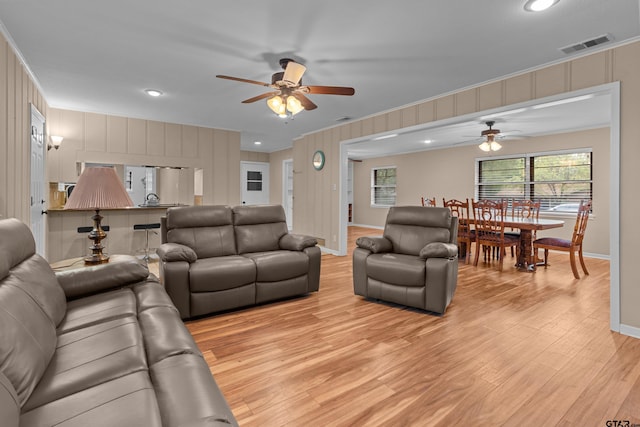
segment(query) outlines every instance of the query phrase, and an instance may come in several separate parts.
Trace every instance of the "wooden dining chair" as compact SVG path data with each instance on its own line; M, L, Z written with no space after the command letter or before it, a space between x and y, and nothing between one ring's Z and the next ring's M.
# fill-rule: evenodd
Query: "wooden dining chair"
M583 257L583 241L588 220L592 205L592 201L581 201L578 211L573 233L571 240L551 237L545 237L534 240L533 244L534 252L536 252L540 249L544 249L544 267L548 266L548 253L550 249L565 252L569 252L570 256L570 262L574 277L578 279L580 278L577 267L575 254L578 252L581 266L585 274L589 275Z
M472 225L473 221L470 215L469 201L468 197L465 201L460 201L455 199L447 200L443 199L443 206L449 208L453 216L458 217L458 234L457 238L459 250L459 254L464 254L465 264L468 264L471 258L471 245L476 239L475 230Z
M422 206L432 207L436 207L436 197L430 198L421 197L421 200Z
M511 219L533 219L538 220L539 218L540 209L541 205L540 201L526 200L528 199L523 200L513 199L511 203ZM515 236L520 238L520 231L510 231L505 234ZM514 257L514 249L512 246L511 252L511 256ZM533 239L536 238L534 233Z
M505 218L507 214L507 200L498 201L492 200L481 200L479 201L472 201L476 239L476 251L474 261L474 266L477 266L481 249L485 254L485 259L488 251L490 252L494 248L498 249L499 271L503 270L503 262L507 247L517 247L519 244L519 238L505 234Z

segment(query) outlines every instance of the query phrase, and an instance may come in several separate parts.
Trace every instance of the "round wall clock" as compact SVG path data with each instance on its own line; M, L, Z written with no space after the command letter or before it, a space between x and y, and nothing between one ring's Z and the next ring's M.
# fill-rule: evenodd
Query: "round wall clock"
M313 167L318 171L322 169L324 165L325 161L325 156L323 152L324 151L318 150L313 154L312 161Z

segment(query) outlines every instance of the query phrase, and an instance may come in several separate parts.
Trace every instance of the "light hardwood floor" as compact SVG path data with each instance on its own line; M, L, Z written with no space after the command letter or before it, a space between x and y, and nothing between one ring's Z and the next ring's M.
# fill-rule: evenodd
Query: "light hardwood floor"
M353 294L350 257L323 255L320 291L307 296L186 322L241 426L558 426L605 426L608 419L640 423L640 341L609 331L609 261L586 259L591 274L577 281L573 278L566 254L550 253L550 266L533 274L515 271L506 259L503 273L482 263L477 267L461 264L457 291L444 317L394 305L369 301ZM357 236L381 234L379 230L351 227L348 246L353 249Z

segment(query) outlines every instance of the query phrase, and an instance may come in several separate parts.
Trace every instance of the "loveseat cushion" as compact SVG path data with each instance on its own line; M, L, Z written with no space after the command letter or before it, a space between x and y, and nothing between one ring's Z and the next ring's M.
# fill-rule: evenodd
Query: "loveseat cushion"
M302 276L308 273L309 269L309 259L307 255L302 252L282 250L243 254L244 257L251 259L255 263L257 270L257 282L274 282Z
M286 223L286 218L283 207L279 205L264 205L256 206L242 205L233 208L233 217L237 249L239 254L258 252L271 251L280 249L280 239L289 232Z
M195 263L191 264L189 271L190 287L191 292L207 292L224 290L238 287L255 282L256 278L256 266L251 260L241 256L235 255L210 258L198 259Z
M201 354L192 337L182 322L176 309L169 307L154 307L143 311L139 315L139 319L140 327L142 331L149 365L152 365L170 357L183 354Z
M233 228L232 209L228 206L190 206L188 207L173 207L168 209L166 214L167 242L180 244L189 247L194 250L198 258L205 258L237 254Z
M123 376L83 390L23 413L20 420L22 426L37 427L73 427L130 426L159 427L163 426L153 385L146 371Z
M17 395L11 383L7 377L3 375L0 370L0 419L5 427L18 427L19 421L20 408Z
M415 287L425 287L425 280L426 266L425 261L415 256L392 253L385 253L383 254L372 254L366 258L367 275L371 278L385 283L389 283L400 286Z

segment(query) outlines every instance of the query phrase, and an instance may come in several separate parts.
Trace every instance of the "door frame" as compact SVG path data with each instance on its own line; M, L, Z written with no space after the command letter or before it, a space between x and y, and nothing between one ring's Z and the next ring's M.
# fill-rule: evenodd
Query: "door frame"
M288 229L291 231L293 228L293 211L294 207L293 198L293 185L294 187L293 176L294 173L293 168L293 158L282 160L282 205L285 211ZM292 202L289 206L288 200L289 183L291 184ZM290 170L292 180L289 180L288 170Z
M46 181L46 153L47 149L46 132L46 120L43 114L30 102L29 131L29 155L30 199L29 216L30 226L36 245L36 252L46 258L46 247L47 221L45 221L44 215L47 211L48 201L48 195ZM34 164L34 158L33 153L40 150L41 165ZM35 192L38 181L41 187ZM37 222L41 223L38 227L33 225ZM34 140L34 131L36 134Z

